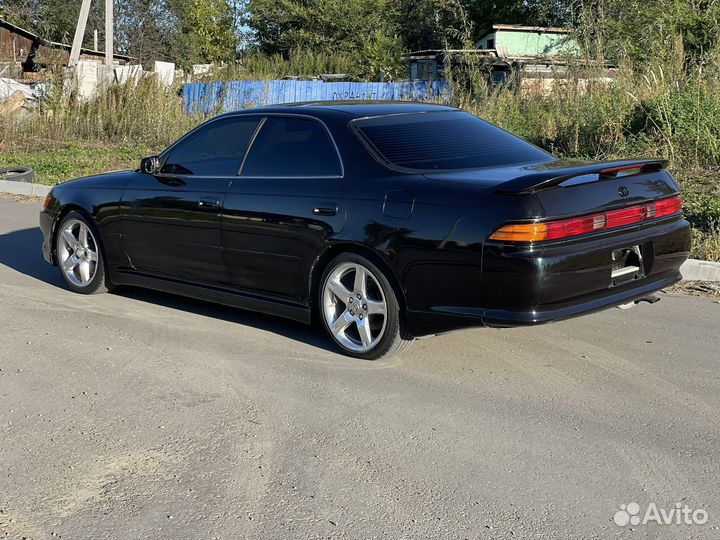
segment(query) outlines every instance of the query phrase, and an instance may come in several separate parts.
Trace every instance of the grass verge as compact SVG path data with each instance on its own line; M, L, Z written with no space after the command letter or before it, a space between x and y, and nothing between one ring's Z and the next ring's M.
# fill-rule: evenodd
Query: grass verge
M30 167L35 171L37 184L54 185L74 178L122 169L137 169L141 158L154 153L147 145L129 143L107 144L86 141L70 142L31 141L17 144L7 144L0 148L0 168L16 166Z

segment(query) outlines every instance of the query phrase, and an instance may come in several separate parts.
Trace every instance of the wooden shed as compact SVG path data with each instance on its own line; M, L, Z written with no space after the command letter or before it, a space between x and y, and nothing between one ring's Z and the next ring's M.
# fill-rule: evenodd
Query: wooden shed
M28 62L31 52L36 50L41 42L40 38L34 34L0 19L0 76L11 77L17 77L23 72L30 69Z
M14 77L29 76L30 73L37 72L50 65L62 65L66 66L69 60L71 45L49 41L29 31L0 18L0 77ZM104 52L83 48L80 55L80 60L104 62ZM120 54L114 54L115 64L122 65L137 63L137 58Z

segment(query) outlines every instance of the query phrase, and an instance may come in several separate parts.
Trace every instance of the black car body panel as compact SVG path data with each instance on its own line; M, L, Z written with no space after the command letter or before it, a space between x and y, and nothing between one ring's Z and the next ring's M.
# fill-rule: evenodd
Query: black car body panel
M55 187L52 191L49 204L40 215L40 223L44 238L42 249L43 255L46 261L56 264L54 249L52 243L59 220L66 213L72 210L78 210L92 217L102 236L106 259L111 268L128 263L122 248L122 237L120 229L121 201L126 184L136 173L124 171L77 179Z
M136 172L111 173L67 182L54 188L40 219L45 241L42 250L47 261L55 263L52 247L56 222L69 210L80 210L95 221L105 249L110 279L113 283L145 286L309 322L323 265L335 254L345 250L359 250L382 267L397 290L409 334L417 336L477 325L512 326L535 324L570 317L635 300L676 281L690 247L690 228L679 215L563 240L524 245L489 240L491 234L506 223L538 222L599 212L677 195L678 187L659 161L627 161L610 164L615 168L642 167L632 176L606 174L609 164L569 162L548 157L534 163L451 171L403 171L386 165L363 144L350 124L357 119L386 115L419 114L456 109L420 104L328 104L258 108L219 117L256 117L261 128L265 118L308 118L326 130L340 158L339 174L290 176L151 174ZM645 264L643 276L635 281L611 286L612 251L641 245ZM159 157L165 162L174 145Z

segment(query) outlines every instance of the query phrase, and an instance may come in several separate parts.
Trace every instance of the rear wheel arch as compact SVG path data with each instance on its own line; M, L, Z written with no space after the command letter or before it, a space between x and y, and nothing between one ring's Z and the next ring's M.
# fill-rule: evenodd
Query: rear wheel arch
M348 242L338 242L330 245L317 257L310 271L309 282L310 301L312 306L312 314L314 319L318 314L317 298L321 280L324 272L330 262L339 255L343 253L355 253L368 259L382 271L392 286L400 306L401 326L406 332L407 326L407 304L404 291L397 276L388 263L375 251L365 245Z

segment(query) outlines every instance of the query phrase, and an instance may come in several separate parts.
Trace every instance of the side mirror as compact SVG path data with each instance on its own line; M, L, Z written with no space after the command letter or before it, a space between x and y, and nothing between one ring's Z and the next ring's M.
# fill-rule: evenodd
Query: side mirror
M146 157L141 160L140 169L142 173L154 175L160 172L160 159L156 156L152 156L150 157Z

